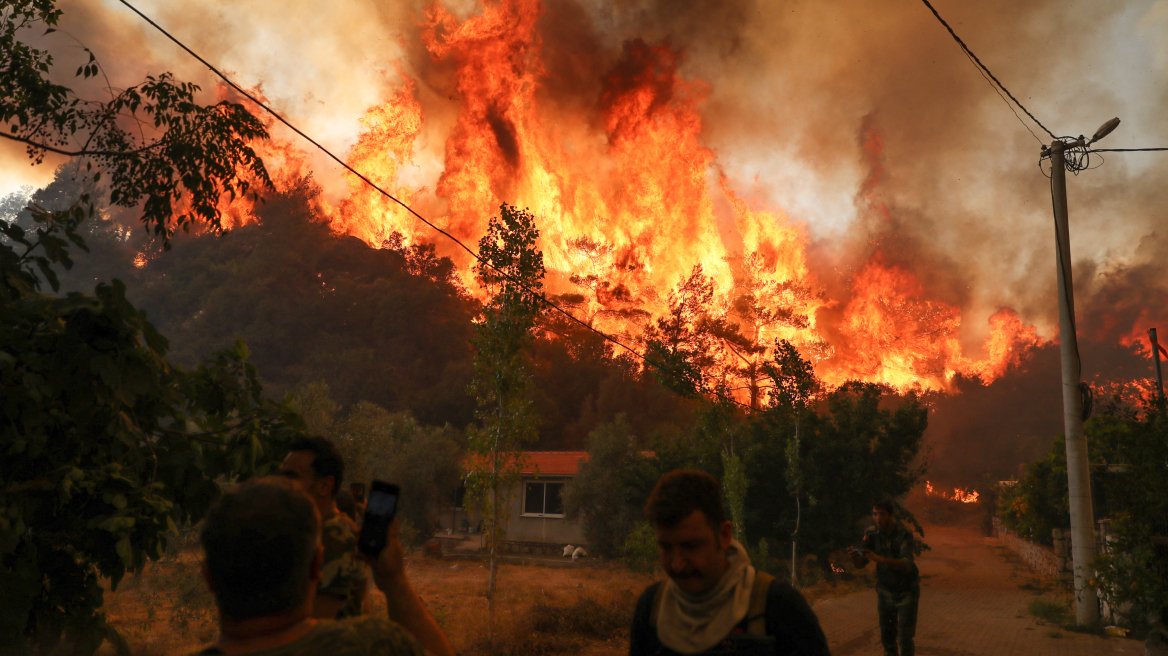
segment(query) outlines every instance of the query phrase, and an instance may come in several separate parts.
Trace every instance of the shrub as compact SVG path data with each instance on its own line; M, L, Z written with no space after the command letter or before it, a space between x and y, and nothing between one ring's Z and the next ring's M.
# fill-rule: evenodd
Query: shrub
M621 559L632 571L646 573L654 572L658 568L659 562L655 533L649 522L641 521L636 523L625 539Z

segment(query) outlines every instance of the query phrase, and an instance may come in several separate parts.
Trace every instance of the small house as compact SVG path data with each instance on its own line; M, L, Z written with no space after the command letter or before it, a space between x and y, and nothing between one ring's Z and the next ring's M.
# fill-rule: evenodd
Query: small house
M584 541L581 525L565 518L562 495L565 484L577 474L581 462L588 459L588 453L580 451L533 451L528 453L519 483L510 495L504 550L509 552L559 554L565 545L582 545ZM469 513L465 505L465 489L460 489L453 507L441 514L439 537L481 533L481 522L476 514Z

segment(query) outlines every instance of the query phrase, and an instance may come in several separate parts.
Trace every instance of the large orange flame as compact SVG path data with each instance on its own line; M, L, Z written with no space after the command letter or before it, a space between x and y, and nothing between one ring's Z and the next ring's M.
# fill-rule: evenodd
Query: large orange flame
M411 162L424 119L415 84L407 75L398 93L366 114L359 139L349 154L349 164L406 202L424 204L436 224L473 246L502 201L529 208L538 218L550 293L595 328L635 339L667 309L671 290L698 271L713 289L707 311L738 331L721 345L719 378L753 403L758 402L758 370L775 339L788 339L816 362L819 373L830 384L855 379L885 383L897 388L947 389L957 373L989 382L1017 364L1039 341L1034 330L1007 309L993 316L984 361L965 358L958 340L960 309L931 299L912 271L886 263L878 252L852 278L852 295L834 332L838 342L829 345L817 322L820 310L831 305L807 266L807 233L778 210L741 198L702 139L700 107L708 88L704 82L679 76L682 55L668 44L629 40L599 83L600 92L592 114L570 115L541 96L545 79L537 23L543 11L541 0L485 0L478 13L461 22L439 2L427 8L420 26L422 42L436 66L451 73L445 94L458 105L457 119L446 138L444 169L431 191L400 185L401 170ZM398 235L408 243L431 242L454 259L469 289L474 289L469 259L355 177L349 176L349 195L334 208L324 207L337 229L379 246ZM878 133L864 129L874 167L861 192L861 201L886 219L890 211L873 195L880 178ZM292 167L302 163L281 153Z

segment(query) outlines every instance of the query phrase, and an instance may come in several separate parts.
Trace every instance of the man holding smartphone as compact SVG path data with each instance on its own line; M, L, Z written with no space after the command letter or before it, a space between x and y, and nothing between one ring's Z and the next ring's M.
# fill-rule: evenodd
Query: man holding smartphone
M216 644L200 652L199 656L255 655L259 656L455 656L450 643L418 597L405 574L403 553L394 523L388 527L384 547L375 558L364 558L372 569L374 583L386 596L388 619L366 616L335 620L314 618L313 605L321 578L324 549L321 540L321 523L315 502L291 481L271 477L246 482L224 493L209 512L199 536L204 551L203 574L219 609L220 638Z
M344 471L343 458L332 443L324 437L310 437L295 442L279 469L280 475L292 481L314 501L322 521L322 541L324 552L320 581L314 606L315 617L338 619L357 616L368 612L368 570L357 552L357 526L348 516L337 509L336 498L342 483Z
M862 569L870 562L876 562L879 625L885 656L898 656L909 656L914 656L914 640L920 594L919 573L914 561L914 537L895 517L893 501L883 500L874 505L872 514L875 525L868 529L863 538L862 549L852 548L849 553L855 566Z

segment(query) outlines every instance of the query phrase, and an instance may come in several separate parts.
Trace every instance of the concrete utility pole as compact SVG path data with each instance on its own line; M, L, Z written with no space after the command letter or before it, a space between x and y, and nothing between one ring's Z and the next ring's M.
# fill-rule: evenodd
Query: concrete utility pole
M1064 416L1073 566L1076 603L1076 622L1081 625L1098 623L1099 617L1098 596L1092 584L1094 577L1095 535L1087 445L1083 435L1083 395L1080 385L1081 370L1075 327L1064 156L1067 143L1056 139L1049 147L1053 201L1056 229L1058 285Z
M1156 328L1150 328L1148 332L1151 344L1157 388L1157 396L1162 404L1165 398L1161 368L1160 351L1162 347L1158 344Z

